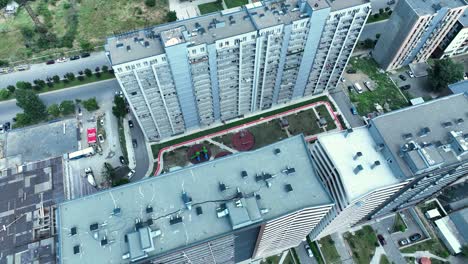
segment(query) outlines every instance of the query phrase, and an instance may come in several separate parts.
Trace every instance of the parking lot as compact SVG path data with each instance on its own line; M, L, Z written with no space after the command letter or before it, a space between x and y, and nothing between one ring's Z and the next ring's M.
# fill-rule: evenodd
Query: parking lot
M430 92L428 88L429 84L428 76L418 77L411 78L407 71L397 72L389 75L399 88L406 85L410 85L410 89L406 90L413 98L423 97L426 101L430 99L437 98L440 94ZM406 80L400 79L400 75L404 76Z
M406 209L402 211L401 210L400 215L404 222L407 228L406 228L405 232L396 232L391 234L392 239L397 246L402 247L397 242L403 239L407 239L410 242L409 237L415 234L421 234L422 237L417 241L414 242L417 242L423 240L426 238L423 231L419 225L418 225L413 217L410 213L408 209ZM412 243L411 241L409 245L413 244Z

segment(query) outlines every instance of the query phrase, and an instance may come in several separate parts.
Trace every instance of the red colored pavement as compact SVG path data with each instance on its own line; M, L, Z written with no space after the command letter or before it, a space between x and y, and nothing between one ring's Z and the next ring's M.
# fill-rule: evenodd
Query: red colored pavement
M272 120L284 115L290 113L303 109L308 108L312 106L324 104L333 117L340 131L343 129L336 115L331 106L330 102L324 101L317 102L306 105L293 109L277 114L267 117L262 118L240 125L227 129L207 135L194 139L183 142L170 146L164 148L159 151L157 161L157 168L154 173L154 177L158 175L160 170L160 162L163 153L167 150L171 148L176 148L180 146L186 145L190 143L210 138L236 130L242 127L261 122ZM313 140L317 137L313 137L308 140Z

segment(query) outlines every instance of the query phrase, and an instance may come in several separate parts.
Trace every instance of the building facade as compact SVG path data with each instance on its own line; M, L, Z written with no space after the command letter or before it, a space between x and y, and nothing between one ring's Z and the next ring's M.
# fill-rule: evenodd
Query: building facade
M453 27L445 37L439 46L434 54L436 58L444 58L458 56L466 54L468 51L468 15L466 9L464 14L460 17Z
M57 230L59 234L58 263L153 263L157 264L184 263L202 264L211 263L236 263L263 258L299 245L312 230L323 225L322 223L332 211L334 204L332 198L315 174L307 144L302 136L296 136L253 151L239 153L192 166L145 180L129 184L63 203L58 206Z
M391 16L386 25L386 29L379 39L373 51L373 56L383 70L394 70L412 63L416 63L425 62L433 53L445 37L452 29L464 12L466 8L466 3L462 0L403 0L398 2Z
M322 0L288 0L259 2L236 8L115 36L107 40L106 51L120 85L147 139L151 141L156 141L192 130L215 125L259 111L334 88L339 80L370 12L370 4L368 0L336 1L330 2Z

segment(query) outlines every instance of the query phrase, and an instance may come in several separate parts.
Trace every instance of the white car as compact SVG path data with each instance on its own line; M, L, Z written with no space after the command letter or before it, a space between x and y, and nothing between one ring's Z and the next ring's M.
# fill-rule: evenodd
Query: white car
M407 72L410 77L410 78L414 78L415 77L413 73L411 72L413 71L407 71Z
M104 118L101 118L100 121L100 125L103 126L104 126Z
M0 134L3 134L5 132L5 128L4 128L3 124L0 124Z
M127 176L128 179L131 179L133 176L135 172L135 170L131 169Z
M58 63L63 63L68 61L68 58L62 57L60 58L59 58L55 61Z
M308 244L305 244L304 246L307 253L310 258L314 257L314 256L310 247Z
M101 144L104 143L105 139L104 141L104 138L102 134L98 134L98 139Z

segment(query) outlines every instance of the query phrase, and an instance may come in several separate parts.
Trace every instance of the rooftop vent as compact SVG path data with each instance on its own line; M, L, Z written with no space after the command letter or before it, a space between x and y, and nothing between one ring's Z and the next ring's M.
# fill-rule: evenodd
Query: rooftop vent
M185 192L182 192L182 199L185 205L188 210L191 210L192 200L192 198L188 196L189 195Z
M447 122L442 123L442 126L445 128L451 127L453 124L453 123L449 121Z
M145 47L149 47L150 44L149 41L145 41L144 44Z
M108 241L106 237L104 235L104 237L100 242L101 246L104 246L108 244Z
M263 176L258 174L256 174L255 178L256 182L258 182L262 180L263 180Z
M265 172L262 173L263 179L264 180L268 180L274 177L273 175L269 173L263 173Z
M80 252L80 246L79 245L75 245L73 248L73 253L75 254L79 254Z
M153 207L150 205L149 204L146 208L146 213L152 213L153 211Z
M170 221L170 225L175 225L173 224L181 223L183 220L181 216L178 215L174 217L172 215L171 217L169 223Z
M374 162L371 166L371 169L373 169L381 164L380 161L377 160L375 161Z
M248 174L245 170L241 172L242 179L243 178L244 178L248 176Z
M198 215L202 215L203 214L203 210L201 206L197 206L196 209L197 216Z
M353 156L353 160L359 159L358 158L363 156L362 152L358 152Z
M463 118L460 118L456 119L456 124L458 125L463 123L464 121L464 119Z
M385 145L382 143L378 144L376 147L376 151L380 152L383 151Z
M113 209L113 211L112 215L120 215L121 213L121 208L117 207Z
M255 196L256 200L260 200L261 199L261 195L259 194L255 194Z
M294 190L293 189L291 185L292 184L286 184L285 186L285 190L286 192L290 192Z
M120 48L124 47L124 44L122 43L117 43L116 46L116 48Z
M349 128L345 131L344 136L347 137L351 132L352 134L353 130L352 128Z
M130 52L131 51L131 47L132 46L128 45L126 47L127 52Z
M363 166L362 165L358 165L354 168L353 172L356 174L357 174L361 171L363 170Z
M227 187L224 183L220 182L219 185L219 189L222 193L223 192L228 189L228 185Z
M72 236L77 234L77 228L76 227L72 227L70 231L70 235Z
M239 199L244 197L243 193L240 191L240 188L237 188L236 193L236 198L238 198Z
M419 133L419 137L423 137L428 135L431 131L429 127L424 127L424 129L423 127Z
M261 208L260 210L261 214L267 214L269 211L269 209L267 208Z
M411 133L405 133L404 135L403 133L403 138L406 140L408 140L412 138L413 136L413 134Z
M295 172L295 168L289 167L289 165L286 169L282 170L282 173L284 173L288 175L290 174L294 174Z
M147 220L147 225L150 226L153 224L153 218L152 220L151 218Z
M275 148L274 150L274 154L277 155L281 153L281 150L279 148Z
M99 224L98 223L94 223L90 225L90 231L93 231L98 230L99 226Z
M135 227L137 230L143 227L143 224L139 218L136 218L135 221Z

